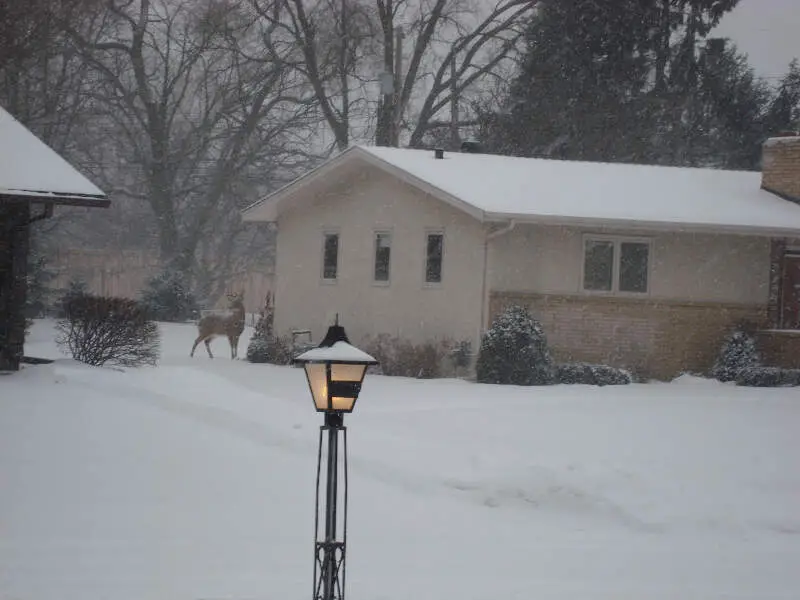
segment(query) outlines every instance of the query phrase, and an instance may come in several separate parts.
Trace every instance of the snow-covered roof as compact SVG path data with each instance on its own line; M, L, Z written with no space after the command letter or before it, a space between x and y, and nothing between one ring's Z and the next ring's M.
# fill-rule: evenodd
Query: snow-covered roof
M29 198L33 200L43 200L63 204L76 204L92 206L107 206L106 195L58 154L33 134L0 105L0 200L4 197Z
M295 360L299 362L321 362L332 361L336 362L371 363L377 363L376 359L370 355L346 342L342 341L338 341L329 347L320 347L311 349L296 357Z
M576 225L740 233L758 235L800 235L800 206L761 189L761 174L754 172L556 160L454 152L444 152L444 159L436 159L433 151L377 147L355 146L246 210L245 220L274 220L284 205L305 182L325 175L344 162L358 158L404 179L485 222L515 220L521 222L561 225Z

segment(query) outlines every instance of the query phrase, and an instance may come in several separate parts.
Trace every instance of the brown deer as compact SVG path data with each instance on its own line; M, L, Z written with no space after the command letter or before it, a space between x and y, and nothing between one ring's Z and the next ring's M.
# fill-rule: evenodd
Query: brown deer
M199 332L189 356L193 357L196 348L200 342L204 342L210 358L214 358L209 344L216 336L226 336L231 346L231 359L238 359L238 343L245 326L245 310L243 301L244 293L237 294L227 294L229 305L232 314L226 316L215 314L210 314L201 318L198 323Z

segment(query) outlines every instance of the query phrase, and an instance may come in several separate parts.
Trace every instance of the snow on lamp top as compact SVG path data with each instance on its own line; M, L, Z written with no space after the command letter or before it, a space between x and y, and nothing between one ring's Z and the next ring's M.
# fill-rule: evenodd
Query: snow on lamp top
M305 352L294 359L298 362L330 362L353 363L377 364L376 359L370 355L346 342L342 341L338 341L329 347L318 347Z
M345 363L378 364L375 358L350 344L344 329L338 323L338 314L335 325L329 327L324 339L320 343L318 347L310 350L296 357L294 361L299 363L316 362L336 362Z

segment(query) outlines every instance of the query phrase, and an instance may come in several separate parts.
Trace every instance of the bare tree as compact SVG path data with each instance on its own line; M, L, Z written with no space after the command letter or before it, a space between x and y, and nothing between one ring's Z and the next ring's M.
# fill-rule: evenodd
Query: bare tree
M354 130L373 131L378 145L399 145L402 132L408 133L410 146L420 146L427 131L440 126L439 114L448 108L457 119L457 111L452 110L467 92L498 73L520 40L525 19L535 7L537 0L499 0L492 6L481 0L250 0L259 16L296 44L300 54L295 60L295 66L309 82L339 149L347 148Z
M167 264L190 276L196 271L200 244L223 243L239 229L238 211L244 200L237 195L237 185L243 181L263 192L265 187L286 178L305 158L315 116L313 96L306 93L307 84L292 71L273 45L260 45L259 39L270 34L238 0L104 0L104 10L85 29L70 28L70 35L97 79L91 95L94 104L96 144L87 150L111 176L112 192L148 203L154 215L161 258Z

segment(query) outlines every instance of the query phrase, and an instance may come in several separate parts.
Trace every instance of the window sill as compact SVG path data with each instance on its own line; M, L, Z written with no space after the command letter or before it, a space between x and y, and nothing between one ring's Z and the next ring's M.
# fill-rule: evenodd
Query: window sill
M646 298L650 296L650 292L627 292L616 290L607 291L601 290L592 290L580 289L580 294L588 296L610 297L635 298Z
M322 285L335 285L338 283L338 279L324 279L324 278L320 280L320 281Z
M390 287L391 283L391 281L377 281L373 280L372 282L372 286L374 287L378 287L385 288Z

